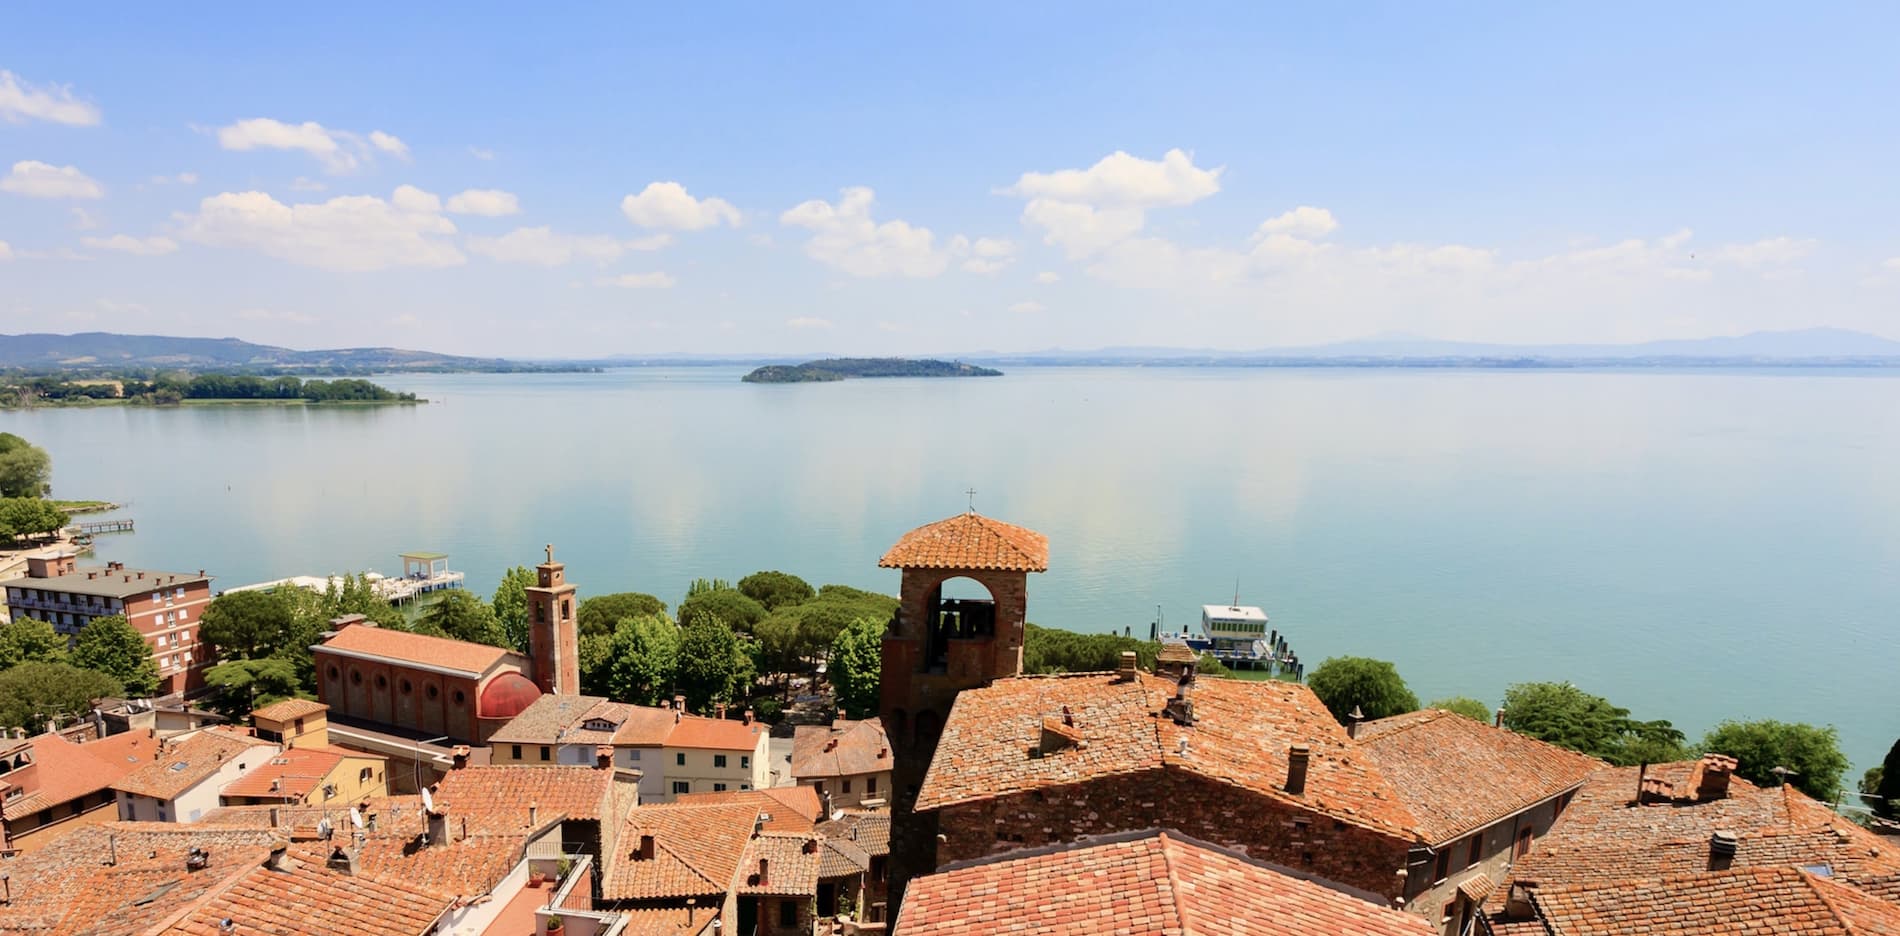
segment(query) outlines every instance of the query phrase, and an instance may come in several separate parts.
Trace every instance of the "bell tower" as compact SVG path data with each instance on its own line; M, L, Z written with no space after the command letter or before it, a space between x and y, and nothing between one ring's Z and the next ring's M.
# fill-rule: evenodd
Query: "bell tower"
M578 640L575 612L575 586L565 580L564 565L554 560L554 547L546 545L546 561L536 567L537 585L526 589L529 623L530 652L533 664L533 679L544 694L573 695L579 693Z

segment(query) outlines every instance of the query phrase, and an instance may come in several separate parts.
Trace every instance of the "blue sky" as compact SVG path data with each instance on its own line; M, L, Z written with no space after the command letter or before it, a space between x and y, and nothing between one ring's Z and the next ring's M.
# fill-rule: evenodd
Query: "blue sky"
M459 7L452 13L336 3L250 20L251 9L41 6L9 10L0 50L0 332L100 330L237 337L300 347L387 344L478 354L812 351L915 353L1143 345L1254 348L1399 332L1476 341L1627 341L1828 325L1900 336L1899 124L1899 6L1380 4L1293 7L1049 4L748 6L701 9Z

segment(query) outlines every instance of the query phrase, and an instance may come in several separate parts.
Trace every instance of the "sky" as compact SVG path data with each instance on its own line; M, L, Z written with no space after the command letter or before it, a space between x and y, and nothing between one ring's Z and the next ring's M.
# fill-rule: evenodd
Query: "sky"
M41 4L11 8L0 31L0 333L106 331L238 338L293 347L390 346L519 358L679 352L923 354L1151 346L1256 349L1401 334L1476 342L1624 342L1827 326L1900 337L1899 5L1718 4L779 4L429 7L340 3L290 7Z

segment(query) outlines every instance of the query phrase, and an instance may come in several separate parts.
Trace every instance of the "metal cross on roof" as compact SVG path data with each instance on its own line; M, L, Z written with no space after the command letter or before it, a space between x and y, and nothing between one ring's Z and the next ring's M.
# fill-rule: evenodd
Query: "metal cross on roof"
M974 513L974 497L977 492L973 487L965 491L969 499L968 506L969 512Z

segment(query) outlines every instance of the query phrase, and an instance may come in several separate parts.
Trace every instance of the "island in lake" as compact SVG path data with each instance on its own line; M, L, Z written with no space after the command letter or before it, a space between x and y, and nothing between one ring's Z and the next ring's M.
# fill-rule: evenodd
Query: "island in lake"
M763 383L786 383L835 381L850 378L899 377L987 377L1002 376L1002 371L958 362L893 358L840 358L811 361L795 365L768 365L757 368L743 377L744 382Z

